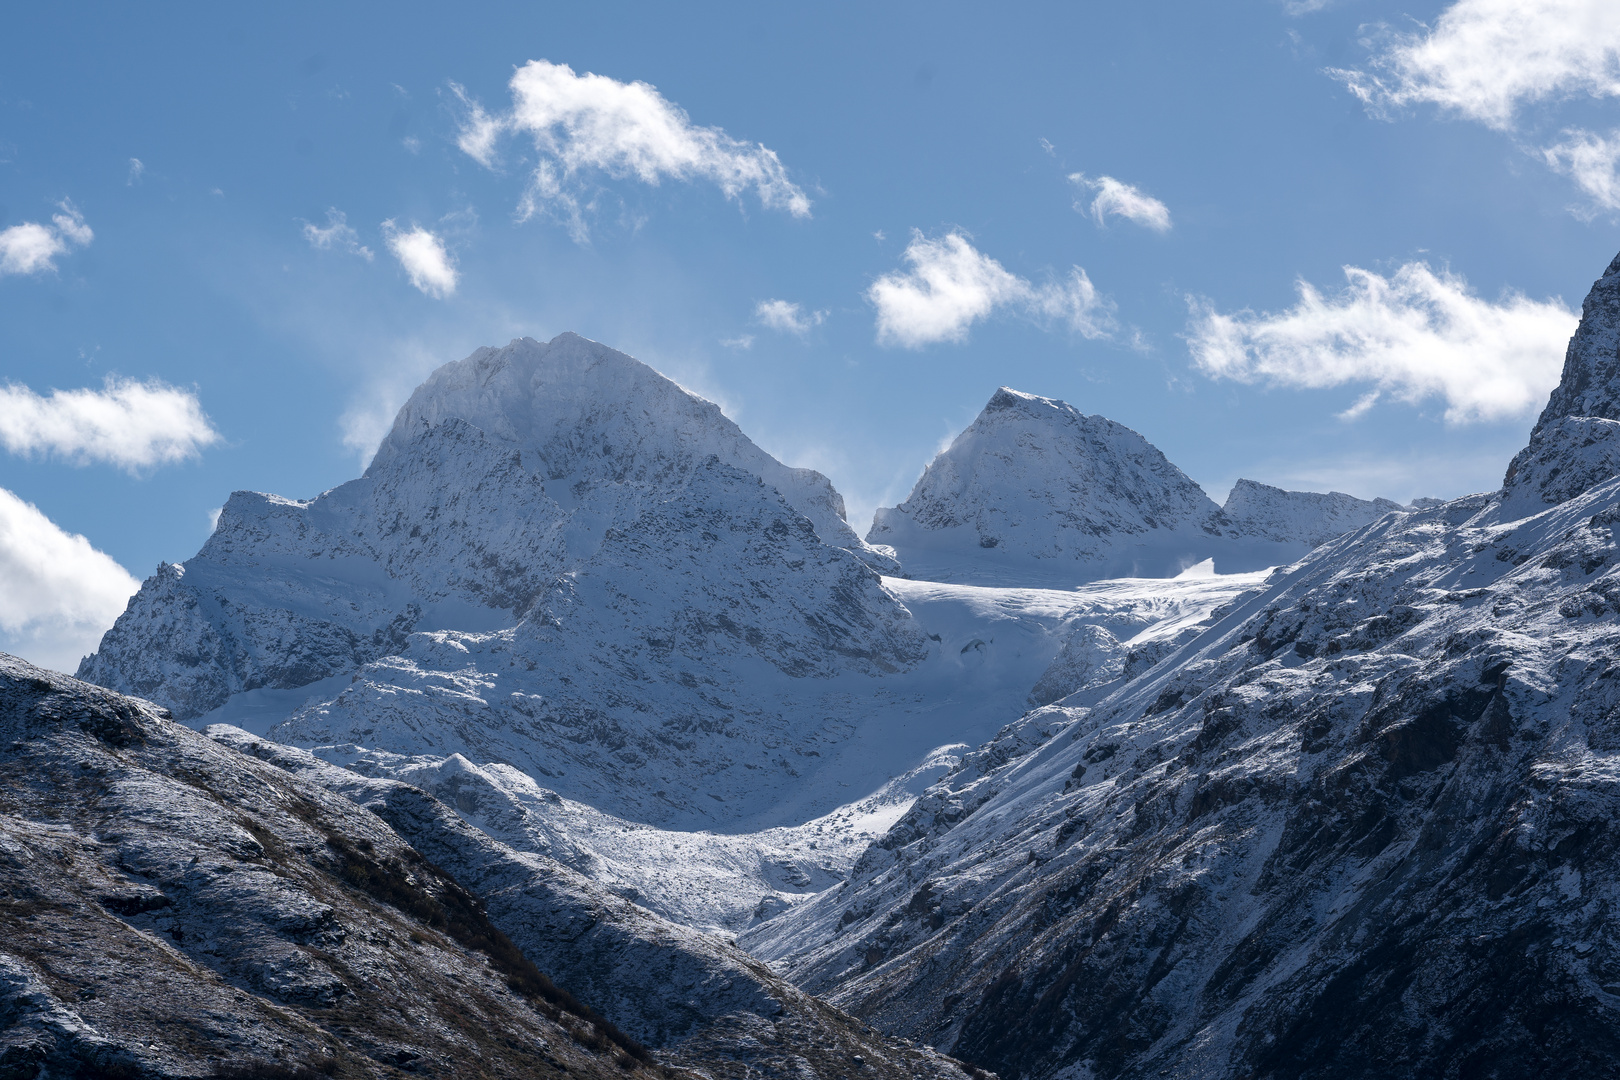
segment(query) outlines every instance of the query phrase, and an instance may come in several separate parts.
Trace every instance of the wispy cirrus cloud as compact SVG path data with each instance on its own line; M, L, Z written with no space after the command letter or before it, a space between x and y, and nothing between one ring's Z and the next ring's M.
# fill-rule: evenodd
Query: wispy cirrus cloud
M310 245L317 250L336 250L360 256L369 262L374 259L374 253L360 241L358 232L346 223L346 213L330 207L327 212L327 225L319 226L307 221L302 222L302 234Z
M1551 146L1526 145L1518 134L1524 113L1533 106L1548 106L1577 97L1597 99L1620 97L1620 5L1611 0L1456 0L1440 14L1434 25L1413 33L1399 33L1385 27L1364 42L1375 51L1366 66L1353 69L1329 69L1329 74L1343 82L1374 115L1391 120L1410 107L1428 105L1511 136L1521 148L1573 180L1592 203L1570 209L1587 220L1600 211L1620 209L1616 193L1616 132L1606 138L1577 127L1566 128L1563 141Z
M916 231L903 255L910 268L881 276L867 289L866 298L877 310L877 337L880 344L919 348L929 344L965 341L972 324L1003 310L1040 322L1060 321L1087 338L1105 337L1114 330L1113 303L1099 294L1082 267L1073 267L1067 280L1039 286L1006 270L998 261L974 248L965 234L957 230L931 239Z
M0 276L36 274L54 270L56 257L66 253L74 246L83 247L91 243L95 235L71 200L63 200L49 225L33 222L25 222L0 231Z
M454 261L440 236L415 224L408 229L401 229L392 218L381 223L387 245L405 271L412 285L425 294L436 299L442 299L454 294L460 277Z
M1378 51L1363 69L1329 69L1374 111L1384 116L1412 105L1431 104L1501 131L1512 131L1519 110L1527 104L1580 94L1596 97L1620 96L1620 7L1611 0L1458 0L1443 11L1432 28L1404 35L1386 29L1380 39L1369 41Z
M577 240L587 237L585 185L592 173L656 186L665 180L713 182L730 199L752 190L764 208L783 210L796 217L810 217L811 200L789 177L777 154L762 144L736 139L719 128L695 125L685 111L645 82L624 82L592 73L577 74L570 66L536 59L518 68L510 81L512 109L493 115L455 83L451 87L465 108L457 146L484 166L496 167L500 138L509 132L529 135L540 158L519 208L522 218L548 209L566 221Z
M1448 423L1498 420L1523 415L1540 406L1559 377L1565 346L1577 323L1577 314L1558 300L1535 301L1512 291L1493 302L1475 295L1462 277L1414 261L1387 277L1353 266L1344 267L1348 287L1329 297L1305 281L1298 282L1299 302L1284 312L1219 314L1207 299L1188 298L1193 317L1186 336L1196 366L1213 377L1299 388L1324 388L1363 383L1371 388L1345 415L1358 416L1384 396L1411 402L1437 397L1445 402Z
M1094 194L1089 203L1083 198L1075 202L1074 207L1077 211L1090 214L1099 226L1104 226L1109 216L1122 217L1137 224L1161 233L1169 231L1172 226L1170 211L1163 202L1147 194L1137 187L1108 176L1092 178L1077 172L1067 177L1071 182Z
M1570 177L1590 200L1590 205L1570 207L1577 216L1589 220L1599 212L1620 210L1620 128L1605 137L1580 129L1567 129L1564 141L1542 149L1542 157L1552 169Z
M84 536L64 531L35 506L0 487L0 582L0 648L47 667L71 673L82 656L94 650L102 634L111 626L140 584L111 557L93 547Z
M142 381L109 377L101 389L52 390L47 397L19 384L0 385L0 446L21 456L54 455L79 464L106 463L131 471L184 461L221 438L204 413L195 393L154 380Z
M825 310L806 311L799 303L778 299L770 299L758 302L755 311L755 318L761 324L776 331L793 334L802 337L829 317L829 312Z

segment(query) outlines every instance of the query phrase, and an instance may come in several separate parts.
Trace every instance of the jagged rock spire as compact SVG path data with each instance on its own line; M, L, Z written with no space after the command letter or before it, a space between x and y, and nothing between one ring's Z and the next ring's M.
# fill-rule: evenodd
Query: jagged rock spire
M1582 319L1569 344L1562 376L1533 430L1528 445L1511 461L1504 479L1504 504L1530 514L1567 500L1620 473L1620 258L1617 254L1583 301Z
M1581 321L1569 344L1560 383L1554 390L1536 425L1538 432L1564 417L1575 416L1593 417L1620 421L1620 255L1617 255L1594 285L1583 303Z

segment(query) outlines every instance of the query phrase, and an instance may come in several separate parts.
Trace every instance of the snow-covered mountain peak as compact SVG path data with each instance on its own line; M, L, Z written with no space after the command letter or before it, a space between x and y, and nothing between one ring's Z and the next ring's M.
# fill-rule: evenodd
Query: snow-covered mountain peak
M601 484L648 483L663 487L675 484L710 456L762 478L811 521L825 543L856 550L871 562L873 558L845 521L844 501L825 476L815 470L789 468L758 447L713 403L687 390L640 361L600 343L568 331L544 343L528 338L515 339L503 348L485 347L435 370L409 398L377 452L367 474L390 465L421 431L454 418L465 420L497 440L520 447L526 467L547 480L547 493L567 504L570 492L583 493Z
M997 390L976 419L928 467L904 503L878 511L867 541L895 547L909 574L955 581L1010 573L1081 579L1136 573L1156 576L1175 572L1191 561L1188 539L1216 535L1220 510L1201 489L1136 431L1101 416L1087 416L1068 403L1003 387Z
M578 573L652 527L696 529L687 569L700 581L733 574L709 541L752 527L792 536L797 545L772 598L778 608L792 611L815 566L848 587L840 594L857 607L848 654L904 668L919 652L903 608L879 588L868 567L892 568L892 562L860 542L843 520L841 499L820 473L788 468L754 445L719 409L626 355L568 333L545 345L525 338L442 367L412 396L364 476L305 501L245 491L231 496L209 541L185 567L150 578L80 672L88 679L162 702L184 719L209 712L241 693L292 690L345 674L401 649L412 631L486 632L510 627L564 575ZM691 617L730 627L725 610L706 611Z
M1407 509L1389 499L1364 500L1341 492L1326 493L1290 491L1242 478L1233 487L1223 508L1224 514L1233 527L1246 536L1282 542L1302 541L1314 548L1337 536L1370 523L1387 513Z
M1568 500L1620 472L1620 258L1618 254L1594 285L1583 302L1581 322L1570 340L1561 379L1532 431L1529 443L1510 463L1504 481L1504 512L1521 517Z

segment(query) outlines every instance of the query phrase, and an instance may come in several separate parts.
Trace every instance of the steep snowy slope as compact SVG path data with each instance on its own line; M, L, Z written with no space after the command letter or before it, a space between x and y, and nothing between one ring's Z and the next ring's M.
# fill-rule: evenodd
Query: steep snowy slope
M795 678L768 667L720 685L725 668L697 669L708 695L684 697L683 683L630 682L576 661L529 669L523 629L492 635L419 635L402 656L369 666L335 699L308 707L272 734L313 748L322 758L371 775L399 778L437 794L490 834L522 849L542 852L687 925L735 930L840 880L868 845L909 807L916 794L1023 708L1031 685L1051 673L1062 642L1086 626L1105 628L1123 658L1160 650L1158 642L1259 584L1264 575L1101 582L1072 591L998 589L885 579L911 610L930 647L927 660L911 670L878 678L853 673L827 680ZM694 711L690 729L668 732L646 715L661 707L671 716L685 701ZM558 688L597 709L570 725L550 695ZM609 708L622 707L623 726L607 730ZM666 602L680 599L675 585L658 593ZM736 703L730 711L701 712L718 702ZM607 636L603 649L633 637Z
M1050 580L1062 582L1124 576L1170 576L1205 557L1203 545L1220 535L1219 509L1199 487L1137 433L1104 417L1087 417L1066 403L1004 388L997 390L978 417L929 466L904 503L877 512L867 540L894 548L909 576L935 580L1003 584Z
M544 345L525 338L442 367L412 396L364 477L305 502L246 492L232 495L208 544L183 566L160 566L79 672L87 680L159 701L185 719L211 711L241 692L300 688L398 651L411 630L485 631L509 626L564 573L587 565L649 509L679 499L723 498L746 477L764 481L764 491L741 493L744 503L787 501L786 522L810 521L810 544L848 551L882 569L893 564L858 540L842 520L842 500L818 472L786 468L758 449L718 409L629 357L570 333ZM903 616L879 596L877 618L892 621ZM853 640L846 648L882 653L885 645ZM903 648L882 662L903 665L914 649ZM707 508L723 517L733 509L722 502Z
M711 457L762 479L811 523L825 544L852 549L882 570L893 566L865 546L845 520L844 501L825 476L813 470L788 468L760 449L715 405L687 391L634 358L572 333L563 333L546 344L521 338L500 349L485 347L463 360L441 366L411 395L379 449L368 473L405 454L418 433L456 417L468 421L491 437L522 449L528 469L542 478L552 496L565 506L595 507L600 489L618 490L627 485L668 489Z
M412 787L355 776L233 730L216 733L246 755L162 718L153 707L0 655L0 1067L8 1077L399 1076L531 1077L837 1075L856 1062L879 1077L963 1079L966 1073L936 1054L893 1043L792 987L728 944L663 921L540 856L516 853L463 823L450 809ZM542 970L635 1035L630 1038L551 983Z
M1231 533L1251 539L1301 545L1300 555L1336 537L1375 521L1386 513L1402 511L1407 508L1387 499L1362 500L1341 492L1323 493L1288 491L1241 478L1233 487L1222 509Z
M1617 1075L1620 1058L1620 844L1620 668L1620 482L1574 443L1561 460L1550 447L1569 418L1549 408L1532 439L1537 469L1510 471L1507 489L1384 519L1328 544L1235 607L1141 678L1091 706L1071 699L1032 713L960 762L857 864L850 881L748 931L742 943L884 1029L929 1039L1007 1077L1351 1077ZM1554 407L1606 409L1619 398L1617 260L1589 298ZM1536 479L1576 475L1598 482L1581 493L1547 487Z
M1372 503L1341 494L1287 492L1242 479L1233 490L1224 511L1137 432L1099 416L1086 416L1065 402L1000 388L978 416L928 467L907 499L897 507L878 510L867 540L894 549L908 577L994 585L1069 584L1112 577L1168 577L1210 558L1222 574L1290 563L1323 541L1400 507L1383 499Z

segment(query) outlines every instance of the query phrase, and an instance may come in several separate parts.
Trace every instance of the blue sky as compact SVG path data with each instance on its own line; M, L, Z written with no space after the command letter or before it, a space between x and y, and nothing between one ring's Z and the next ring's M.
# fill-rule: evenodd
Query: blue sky
M1580 299L1620 245L1620 17L1596 0L1201 2L1147 5L704 5L283 5L257 12L211 6L40 6L11 13L0 46L0 387L0 504L0 647L69 667L157 562L193 555L229 491L243 487L305 498L356 475L394 410L429 369L483 345L574 330L625 350L717 402L771 453L830 474L863 531L874 507L901 500L925 464L1002 383L1069 401L1137 428L1220 501L1236 478L1405 499L1493 488L1552 385Z

